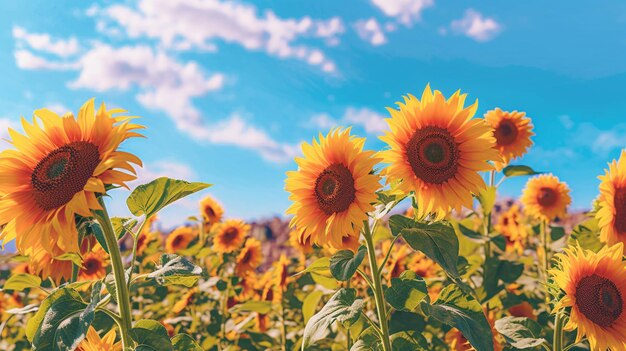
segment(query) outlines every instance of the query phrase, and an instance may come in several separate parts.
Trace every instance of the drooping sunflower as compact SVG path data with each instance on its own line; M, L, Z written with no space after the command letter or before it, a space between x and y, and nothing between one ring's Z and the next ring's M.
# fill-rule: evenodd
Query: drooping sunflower
M472 208L473 194L477 194L487 186L478 172L494 169L489 161L501 161L499 154L495 147L495 138L489 125L482 119L473 119L477 106L477 102L468 107L464 106L466 95L457 91L447 101L440 91L433 92L428 85L419 100L411 94L404 98L404 102L398 102L399 110L388 108L392 118L385 119L391 130L379 138L389 145L389 149L380 152L384 163L390 164L380 173L385 176L387 183L399 183L397 188L407 194L414 191L417 204L416 215L421 218L432 213L436 219L444 218L451 209Z
M223 216L224 212L222 207L215 199L210 196L207 196L200 201L200 211L204 220L205 224L213 225L220 222Z
M51 278L56 284L60 284L61 280L69 281L72 275L72 261L55 259L50 253L42 248L34 248L29 255L29 267L32 274L40 276L43 279Z
M213 240L213 248L216 252L223 253L229 253L241 248L250 230L250 225L246 224L244 221L240 220L229 219L218 225L216 234Z
M319 141L313 140L312 144L302 143L303 157L297 157L298 171L287 171L286 188L293 203L286 212L294 216L289 225L298 228L303 242L309 239L313 243L321 246L330 245L336 248L343 247L342 238L348 236L357 237L369 212L374 209L373 204L377 198L376 192L380 187L380 177L373 172L373 168L380 160L374 157L374 151L363 151L365 139L350 136L350 128L344 129L338 128L333 130L325 137L320 134Z
M197 231L193 228L185 226L177 228L168 235L166 239L165 246L165 251L168 253L176 253L187 248L192 241L197 237Z
M257 239L253 238L248 238L245 243L243 248L238 255L236 259L236 271L240 274L250 271L254 271L263 261L263 254L261 248L261 243Z
M131 117L115 115L125 111L118 109L107 110L104 104L96 111L92 99L80 108L77 119L71 113L62 117L46 109L35 110L32 124L22 118L25 134L21 134L10 128L9 132L14 149L5 150L0 155L0 226L6 225L0 236L2 243L15 239L18 252L30 256L36 248L42 248L54 256L69 252L78 252L78 236L74 215L91 216L91 210L101 209L96 196L105 193L105 185L126 186L126 182L136 178L133 164L142 165L138 157L118 149L121 143L129 138L141 135L134 131L142 127L130 123Z
M527 183L520 200L524 206L524 210L527 215L546 221L551 221L557 218L561 218L565 216L568 207L571 202L570 191L566 183L560 181L557 177L550 174L533 176Z
M78 346L77 351L122 351L122 345L121 341L115 343L116 335L115 329L112 329L101 338L96 330L90 325L85 338Z
M97 243L94 248L83 257L83 267L79 272L79 280L98 280L104 278L106 275L106 269L109 265L109 261L108 256L105 250Z
M609 168L604 175L599 177L601 181L600 188L600 197L598 203L598 209L596 216L601 231L600 236L601 241L612 245L618 242L626 243L626 150L623 150L618 161L614 160L609 164Z
M530 118L526 117L525 112L514 111L510 112L501 110L500 107L490 111L485 114L485 119L493 129L493 132L496 139L496 146L499 151L502 158L502 162L494 162L497 170L500 170L508 165L511 160L520 157L526 153L528 149L533 143L530 139L534 134L532 131L533 127Z
M570 318L564 329L570 331L577 329L577 342L586 337L590 344L592 350L626 350L626 316L624 302L626 295L626 263L622 261L623 253L623 244L619 243L611 247L605 246L597 253L577 247L565 249L564 253L560 253L555 256L560 266L549 271L558 287L564 291L566 295L555 305L554 312L571 306Z

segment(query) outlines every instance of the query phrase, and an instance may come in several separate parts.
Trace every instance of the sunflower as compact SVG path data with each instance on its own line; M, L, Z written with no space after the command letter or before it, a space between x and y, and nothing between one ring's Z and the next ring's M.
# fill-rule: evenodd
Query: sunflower
M218 225L216 234L213 241L213 247L216 252L225 253L230 253L240 248L244 242L250 230L250 226L241 220L230 219Z
M83 267L79 272L79 280L98 280L106 276L106 269L109 264L108 261L108 255L101 246L98 244L94 246L91 252L88 252L83 258Z
M505 212L499 216L495 225L494 229L505 237L506 241L506 252L515 252L521 255L523 252L526 242L528 236L526 228L521 219L522 215L518 204L514 204Z
M47 251L42 248L34 248L29 257L29 269L33 274L39 276L43 279L51 278L58 286L62 280L69 281L72 275L72 270L73 266L72 261L66 260L60 260L55 258Z
M518 317L525 317L530 319L537 320L537 316L535 314L534 308L528 301L524 301L508 308L508 311L511 316Z
M626 297L626 263L622 261L623 253L623 244L619 243L611 247L605 246L597 253L577 247L571 248L555 256L560 266L549 271L558 287L564 291L566 295L555 305L554 312L571 307L570 318L564 329L568 331L578 328L576 341L579 342L585 336L588 340L592 350L621 350L626 349L626 313L624 313L624 297Z
M212 225L217 223L221 221L222 217L223 217L224 211L222 207L215 199L210 196L207 196L200 201L200 211L204 220L205 224Z
M623 150L618 161L613 160L604 176L598 177L601 181L600 188L600 197L598 203L599 208L596 214L601 231L600 236L601 241L612 245L618 242L626 243L626 150Z
M434 261L421 252L418 251L412 254L406 268L414 272L419 276L425 278L433 278L438 277L441 271L441 267Z
M165 251L168 253L176 253L187 248L192 241L197 237L197 232L191 227L184 226L182 227L178 227L167 236L165 246Z
M80 108L77 119L71 113L62 117L46 109L35 110L32 124L22 118L25 134L21 134L12 129L8 130L15 149L4 150L0 156L0 226L6 225L0 236L2 243L15 239L18 252L28 256L40 247L54 256L70 252L78 252L78 236L75 220L76 215L87 217L92 215L91 210L101 209L96 196L106 192L105 185L126 186L126 182L136 179L133 163L141 166L140 159L129 153L118 150L120 144L128 138L141 136L133 131L142 127L130 123L131 117L111 116L125 111L117 109L107 110L103 103L96 113L92 99Z
M261 248L261 243L257 239L253 238L247 239L243 248L238 255L236 259L236 271L240 274L249 271L253 271L262 263L263 259L263 254Z
M338 128L333 130L325 137L320 134L319 141L313 140L312 144L302 143L303 157L297 157L298 171L287 171L286 188L293 203L286 212L294 216L290 223L290 227L298 227L302 242L308 241L321 246L331 244L336 248L343 247L342 238L350 235L357 236L367 218L367 212L374 210L373 204L376 200L376 192L380 187L380 177L373 172L373 167L380 161L374 156L374 151L363 151L365 138L357 138L350 135L350 128L344 129Z
M161 237L158 231L153 231L153 227L157 220L157 216L154 215L147 219L137 239L137 254L142 255L146 250L151 243L155 241L161 245Z
M195 295L198 291L196 287L193 288L188 290L173 306L171 311L176 314L178 314L184 310L190 303L192 303Z
M511 160L520 157L526 153L528 149L533 143L530 139L534 134L532 131L533 127L530 118L526 117L524 112L513 111L513 112L504 111L499 108L487 112L484 117L487 122L493 129L493 133L496 139L496 146L500 153L503 162L495 162L496 169L500 170L509 164Z
M236 297L238 301L243 302L252 299L256 295L257 277L253 272L247 271L240 275L240 281L238 282L238 286L241 290Z
M528 180L520 200L524 206L525 213L544 221L550 221L565 216L568 205L571 203L570 191L566 183L559 181L559 178L550 174L536 176Z
M303 236L299 234L298 230L292 230L289 234L289 244L294 248L302 255L309 254L313 252L313 247L309 237L303 240L302 241Z
M116 335L115 329L112 329L101 338L96 330L90 325L85 338L78 346L77 351L122 351L122 345L121 341L115 343Z
M433 92L428 85L422 95L421 101L411 95L404 98L404 103L398 102L399 110L388 108L392 118L386 119L391 130L379 139L389 144L389 149L380 152L384 163L390 164L381 173L385 176L387 183L398 183L398 189L407 194L414 191L417 204L416 215L421 218L432 213L436 219L444 218L451 209L471 208L473 201L472 194L477 194L487 186L478 172L494 169L489 160L501 161L499 154L495 147L496 140L489 125L482 119L473 119L477 106L477 102L468 107L464 107L466 95L458 91L447 100L440 91Z

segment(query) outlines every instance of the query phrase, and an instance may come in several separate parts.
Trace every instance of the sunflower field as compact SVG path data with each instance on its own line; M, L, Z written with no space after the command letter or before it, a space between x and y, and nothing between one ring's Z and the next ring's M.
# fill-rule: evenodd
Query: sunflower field
M251 223L227 216L229 211L210 195L211 184L162 177L128 190L127 217L112 217L107 209L111 189L128 188L143 160L123 149L126 140L143 137L141 120L123 110L88 101L74 113L59 115L47 109L36 110L32 119L23 119L20 128L8 130L12 147L0 152L0 242L15 244L16 252L3 252L0 263L0 350L162 351L311 350L456 350L496 351L511 350L626 350L626 265L623 245L626 234L626 151L605 170L597 169L601 184L591 212L568 212L571 201L569 186L552 173L515 162L533 146L533 123L524 112L493 109L478 117L477 102L469 103L460 91L447 95L427 85L419 97L409 94L388 110L387 131L378 137L387 145L381 150L365 150L365 139L354 135L350 126L335 128L301 145L301 156L295 158L296 167L285 175L285 187L291 204L282 217L266 223ZM170 231L160 225L160 209L198 192L203 198L184 223ZM526 177L527 183L516 200L499 197L498 187L513 177Z

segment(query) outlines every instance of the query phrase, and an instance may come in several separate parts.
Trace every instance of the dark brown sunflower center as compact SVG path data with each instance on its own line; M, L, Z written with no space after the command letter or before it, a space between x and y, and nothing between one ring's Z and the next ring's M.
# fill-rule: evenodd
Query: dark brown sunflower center
M518 135L518 131L517 127L514 122L507 119L503 119L493 133L495 137L499 146L504 146L509 145L515 142Z
M596 324L604 327L608 327L619 318L622 313L623 303L622 297L620 292L614 283L609 279L593 274L593 275L582 278L577 285L575 295L577 307L584 316Z
M615 216L615 229L620 233L626 233L626 187L622 188L617 188L615 192L614 198Z
M91 275L97 273L100 269L101 268L101 264L99 260L97 259L92 258L90 259L85 260L84 265L86 273Z
M51 152L38 163L31 176L31 181L34 191L34 200L43 210L51 210L64 205L70 201L76 193L82 190L100 162L100 158L98 147L89 142L79 141L67 144Z
M250 262L252 258L252 255L251 250L247 249L245 253L241 261L242 261L242 263L246 264Z
M172 247L176 248L180 246L182 244L183 238L182 236L176 236L172 242Z
M214 208L208 207L205 208L206 217L210 218L209 219L215 216L215 213L213 209Z
M226 229L223 236L223 240L225 243L229 243L233 241L236 237L237 238L239 233L237 229L232 227L227 229Z
M356 191L354 185L354 180L352 174L348 168L341 164L334 164L327 167L317 178L315 188L315 193L319 208L325 213L329 215L335 213L342 212L348 209L355 199L356 195Z
M549 207L555 204L558 196L555 190L551 188L547 187L543 187L539 189L537 196L537 200L540 205L544 207Z
M407 157L410 165L415 175L419 178L428 183L441 184L454 177L457 171L459 158L459 148L451 134L445 129L437 127L426 127L416 131L406 146Z

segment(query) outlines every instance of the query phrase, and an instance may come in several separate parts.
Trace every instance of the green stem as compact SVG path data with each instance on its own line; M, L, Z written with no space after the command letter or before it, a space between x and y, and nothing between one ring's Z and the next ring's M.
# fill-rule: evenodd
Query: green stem
M381 278L376 259L375 249L373 241L373 236L370 229L369 223L366 219L364 222L364 236L366 241L369 261L372 272L372 280L374 288L375 300L378 318L379 320L383 350L386 351L392 351L391 346L387 320L386 303L384 299Z
M391 243L389 248L384 259L380 265L379 268L379 273L382 274L382 272L388 260L396 242L400 235L396 235L398 236L395 236Z
M543 247L542 274L544 279L545 289L545 300L546 304L549 304L550 298L548 283L549 283L549 277L548 273L549 265L549 238L547 234L547 222L544 220L542 220L540 226L540 234L542 242Z
M553 338L553 347L552 351L563 351L563 324L564 320L563 319L562 313L561 311L557 312L557 313L555 317L555 324Z
M148 220L147 216L146 218L141 224L139 227L137 232L135 233L130 232L133 238L133 243L132 256L130 264L130 270L127 284L129 291L131 286L132 278L131 280L134 270L134 269L137 253L137 248L139 237L141 234L145 225L148 221Z
M576 346L577 345L581 344L587 340L588 339L584 338L579 341L580 342L575 342L564 348L562 351L567 351Z
M350 350L352 346L352 340L351 336L350 327L348 327L347 329L346 327L347 345L347 350ZM346 287L349 289L351 285L350 283L351 281L349 278L348 281L346 283Z
M125 273L122 258L115 233L103 199L101 196L99 200L102 210L98 210L94 211L94 215L102 227L105 239L109 253L114 274L117 298L121 320L120 327L120 331L122 342L122 348L125 350L133 345L132 340L129 333L132 327L132 320L130 300L128 288L126 284Z
M280 304L281 324L282 324L281 331L281 349L282 351L286 351L287 350L286 343L287 337L287 333L285 321L284 297L284 290L282 286L281 287L281 299Z

